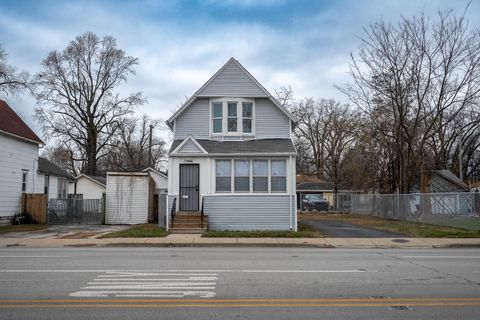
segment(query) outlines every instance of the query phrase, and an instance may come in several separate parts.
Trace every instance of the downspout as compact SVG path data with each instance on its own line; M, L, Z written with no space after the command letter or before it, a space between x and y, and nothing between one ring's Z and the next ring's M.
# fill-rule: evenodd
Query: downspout
M293 225L292 210L292 195L291 197L292 188L290 184L289 191L289 195L288 193L289 201L289 208L290 226L290 231L294 230L293 229ZM289 172L290 180L293 172L292 169L292 158L293 157L289 156L289 162L290 168ZM290 183L291 184L292 184L291 180Z

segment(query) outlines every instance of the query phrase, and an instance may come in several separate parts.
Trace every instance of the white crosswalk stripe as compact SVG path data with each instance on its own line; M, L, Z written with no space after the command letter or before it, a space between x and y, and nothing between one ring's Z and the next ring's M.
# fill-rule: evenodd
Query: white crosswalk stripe
M112 271L99 275L80 290L70 294L71 297L134 297L167 298L197 297L202 298L211 298L215 296L216 283L218 279L217 273L186 273L178 272L174 273L170 272L130 272Z

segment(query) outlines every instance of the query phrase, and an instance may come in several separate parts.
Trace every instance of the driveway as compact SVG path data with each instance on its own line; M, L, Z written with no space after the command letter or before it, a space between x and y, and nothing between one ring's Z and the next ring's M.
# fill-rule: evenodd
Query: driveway
M302 223L311 227L316 230L321 232L325 237L340 238L402 238L407 236L399 233L379 230L357 225L345 222L339 221L330 221L308 220L303 220Z
M103 234L106 233L124 230L129 228L131 226L91 225L53 225L43 230L19 232L11 232L3 234L1 237L9 238L30 239L75 239L94 238Z

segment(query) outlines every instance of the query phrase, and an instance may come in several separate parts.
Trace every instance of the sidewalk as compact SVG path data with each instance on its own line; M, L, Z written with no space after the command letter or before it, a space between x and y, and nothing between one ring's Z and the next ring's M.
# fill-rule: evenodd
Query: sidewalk
M256 246L261 247L267 246L286 247L306 247L329 248L421 248L466 247L480 247L480 238L468 238L464 239L456 238L202 238L201 235L183 234L172 234L162 238L116 238L98 239L94 238L78 239L22 239L16 238L0 237L0 247L42 247L46 248L63 247L97 247L114 246L123 247L134 246L157 247L213 247L217 246L240 247Z

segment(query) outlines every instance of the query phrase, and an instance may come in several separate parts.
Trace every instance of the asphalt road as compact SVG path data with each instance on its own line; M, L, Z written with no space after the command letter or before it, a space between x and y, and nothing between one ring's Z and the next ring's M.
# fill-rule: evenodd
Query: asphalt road
M369 250L277 248L82 248L48 249L0 248L0 319L243 319L477 319L480 312L480 249L425 249Z
M373 229L353 224L346 222L339 221L315 220L304 220L301 222L321 232L324 236L328 237L339 238L401 238L406 236L404 234L387 231Z

